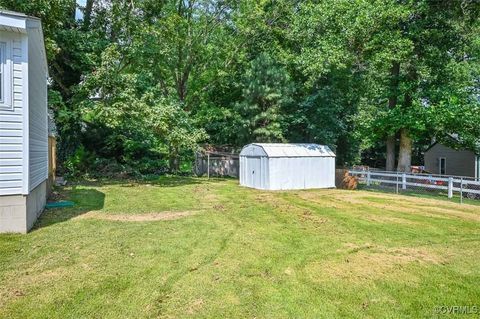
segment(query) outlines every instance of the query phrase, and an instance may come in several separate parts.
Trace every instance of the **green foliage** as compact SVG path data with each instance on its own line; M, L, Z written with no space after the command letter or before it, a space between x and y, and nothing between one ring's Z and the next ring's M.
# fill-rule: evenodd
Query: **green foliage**
M239 128L238 137L240 142L247 143L250 141L263 142L280 142L285 140L283 122L283 110L292 103L292 99L293 87L288 74L285 69L277 64L271 57L262 52L256 59L252 61L250 67L241 80L243 101L238 103L236 107L238 114L236 121Z
M81 175L82 173L86 171L93 162L92 154L86 151L85 147L81 144L75 151L64 163L64 167L69 173L69 175L77 177Z
M191 118L178 102L173 99L165 98L158 86L145 87L145 80L141 74L125 72L122 68L121 56L116 46L112 46L104 52L102 64L95 72L86 77L77 97L82 110L82 119L86 126L84 139L91 151L104 158L113 158L122 163L128 163L132 165L138 161L144 160L148 163L162 163L153 159L163 159L173 156L179 156L189 151L195 150L199 141L203 140L206 136L203 130L194 127ZM139 171L147 171L149 164ZM93 95L97 97L93 99L88 97Z
M103 172L138 174L182 170L191 166L193 155L199 143L242 145L253 141L276 142L314 142L329 145L337 152L337 165L351 165L366 157L374 163L384 162L384 140L405 129L413 139L416 153L426 148L433 137L457 147L473 149L478 146L480 114L479 92L480 64L480 8L475 1L394 1L390 0L290 1L147 0L87 1L82 20L75 20L75 2L68 0L42 1L0 0L0 7L38 16L43 22L50 74L49 105L55 114L59 133L59 166L72 174ZM450 134L459 134L459 140L453 145ZM85 164L78 163L81 153Z
M300 6L300 13L295 19L293 35L302 42L296 62L308 80L307 84L314 86L320 81L334 78L336 73L346 70L343 74L343 81L349 82L349 88L342 88L342 94L349 94L355 88L352 101L358 111L353 111L356 137L361 140L363 149L371 148L388 136L394 136L404 128L414 140L422 143L432 137L443 138L455 132L463 137L463 147L472 148L480 136L470 123L479 121L478 78L478 55L479 7L472 3L417 1L381 1L367 1L306 2ZM341 96L338 91L332 96ZM333 109L341 111L341 106Z

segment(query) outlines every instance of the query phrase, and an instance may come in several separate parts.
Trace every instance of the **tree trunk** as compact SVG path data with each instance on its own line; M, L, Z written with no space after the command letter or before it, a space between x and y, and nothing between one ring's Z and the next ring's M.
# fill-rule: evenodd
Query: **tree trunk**
M395 168L395 155L396 157L395 150L395 146L396 142L395 135L391 135L393 136L388 136L386 142L386 170L389 171L393 171Z
M76 13L77 5L76 1L72 1L71 3L70 10L70 20L71 22L75 22L76 20Z
M390 73L391 76L390 81L390 95L388 101L389 110L396 107L397 103L398 90L400 67L400 62L394 61L391 68ZM395 167L395 158L396 156L395 151L395 147L396 141L395 134L391 134L393 135L387 136L386 145L386 171L393 171Z
M407 129L403 128L400 131L400 145L397 170L401 172L410 172L411 170L411 166L412 144L412 140Z
M178 147L172 147L170 148L169 161L169 168L171 172L178 172L179 170L179 156Z
M90 26L91 17L94 1L95 0L86 0L86 5L83 14L84 14L83 21L83 30L88 31Z

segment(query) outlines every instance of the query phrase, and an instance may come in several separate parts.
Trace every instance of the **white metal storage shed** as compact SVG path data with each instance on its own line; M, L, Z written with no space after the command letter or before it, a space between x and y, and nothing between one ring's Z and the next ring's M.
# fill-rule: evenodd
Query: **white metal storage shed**
M335 187L335 155L328 146L313 144L266 144L254 143L245 146L240 153L240 185L259 189L272 190L304 189L311 188L331 188Z

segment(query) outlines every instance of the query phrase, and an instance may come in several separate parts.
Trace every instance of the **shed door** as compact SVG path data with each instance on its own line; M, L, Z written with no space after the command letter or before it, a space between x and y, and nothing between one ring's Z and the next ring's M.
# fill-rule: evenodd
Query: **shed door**
M261 158L259 157L249 157L247 161L246 173L247 185L248 185L255 188L260 188L262 187L261 182L261 177L262 173L261 166Z

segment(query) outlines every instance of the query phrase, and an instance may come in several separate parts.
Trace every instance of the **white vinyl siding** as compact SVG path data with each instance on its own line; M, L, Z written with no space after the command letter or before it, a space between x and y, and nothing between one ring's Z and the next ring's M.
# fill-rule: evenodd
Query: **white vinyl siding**
M24 75L22 67L22 61L27 60L22 51L22 41L25 35L0 31L0 42L5 43L5 62L3 72L3 78L8 85L4 85L3 104L0 104L0 195L21 194L24 192L24 162L27 157L24 151L24 142L25 136L23 128L24 126L24 112L27 108L23 104L23 81Z
M0 23L5 22L4 28L0 26L0 52L5 60L1 73L3 91L0 100L0 195L28 194L36 187L48 178L48 133L47 110L47 68L40 20L5 14L0 16Z
M29 59L28 68L29 80L28 84L29 116L29 174L30 178L29 185L29 190L32 190L48 178L48 133L47 110L47 72L43 57L37 53L42 51L43 44L40 40L41 36L39 28L32 27L28 29L29 39L28 45Z

